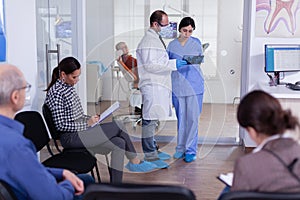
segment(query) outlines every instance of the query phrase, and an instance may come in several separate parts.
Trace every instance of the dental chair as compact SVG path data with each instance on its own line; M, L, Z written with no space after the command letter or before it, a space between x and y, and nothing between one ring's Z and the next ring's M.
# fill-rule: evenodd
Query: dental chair
M129 121L134 122L133 127L135 129L137 125L141 122L142 118L141 108L142 102L142 97L140 92L138 88L134 86L134 81L135 83L138 79L138 78L125 64L119 57L117 60L116 60L121 72L128 83L129 92L128 90L129 97L128 98L129 102L129 106L135 109L135 111L139 111L136 115L135 113L123 116L123 121ZM122 116L118 116L119 118Z

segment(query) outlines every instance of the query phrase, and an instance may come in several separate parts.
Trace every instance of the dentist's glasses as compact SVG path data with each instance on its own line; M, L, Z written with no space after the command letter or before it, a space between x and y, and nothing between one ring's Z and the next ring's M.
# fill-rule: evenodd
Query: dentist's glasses
M156 22L160 25L158 26L165 27L171 25L169 23L164 25L159 22Z

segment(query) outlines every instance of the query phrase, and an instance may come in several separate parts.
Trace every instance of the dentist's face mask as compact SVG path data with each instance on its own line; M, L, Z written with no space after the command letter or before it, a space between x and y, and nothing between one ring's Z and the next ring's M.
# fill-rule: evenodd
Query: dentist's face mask
M173 32L172 28L169 24L165 25L158 24L160 25L160 30L159 34L163 37L169 35Z

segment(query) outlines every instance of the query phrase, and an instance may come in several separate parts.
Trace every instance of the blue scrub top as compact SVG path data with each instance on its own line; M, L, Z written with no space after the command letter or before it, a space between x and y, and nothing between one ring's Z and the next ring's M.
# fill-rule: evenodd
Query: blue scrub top
M189 96L196 95L204 93L204 80L202 72L198 63L193 65L186 65L176 71L173 71L171 75L172 79L172 91L174 95L178 97L183 96ZM182 59L184 55L190 55L197 56L203 54L202 50L202 46L200 40L194 37L189 37L187 41L184 46L181 45L177 38L170 42L167 48L167 51L170 59Z

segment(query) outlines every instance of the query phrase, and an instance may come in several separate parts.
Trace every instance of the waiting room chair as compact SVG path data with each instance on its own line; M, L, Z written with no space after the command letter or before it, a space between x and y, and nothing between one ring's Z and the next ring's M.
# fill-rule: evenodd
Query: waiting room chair
M129 85L129 94L130 92L129 100L130 106L135 108L136 107L140 106L140 108L142 103L141 100L141 94L138 88L135 88L133 83L139 78L125 65L125 64L121 59L117 59L117 63L121 71ZM132 120L136 123L133 124L133 128L136 128L137 124L141 122L142 118L141 112L139 115L133 114L127 116L127 120L128 118L131 122ZM138 99L140 100L135 100Z
M5 182L1 180L0 181L0 200L17 200L16 196L15 195L9 185Z
M63 152L62 151L59 147L58 142L60 140L60 136L62 133L56 130L52 115L51 111L47 105L48 104L43 104L42 108L42 112L47 125L52 139L56 148L59 152ZM110 175L111 175L111 171L109 163L108 154L111 152L108 150L102 153L105 155L106 163L108 168L109 174ZM79 148L76 149L72 148L72 149L67 148L69 149L64 148L63 151L88 151L88 150L84 148ZM97 171L98 181L101 182L101 179L99 171L98 173Z
M236 192L232 192L224 193L220 198L220 200L299 200L300 198L300 193L278 193L272 192L274 193L260 192L252 192L234 191Z
M95 168L99 181L100 177L99 172L97 164L97 159L91 154L87 151L64 151L54 154L51 150L49 146L50 138L48 133L48 129L41 114L36 111L24 111L19 113L15 116L15 120L16 120L24 124L24 136L32 141L36 148L37 153L46 146L49 152L52 156L41 163L46 167L61 168L67 169L76 173L80 173L80 174L92 172L91 173L94 178L93 168Z
M132 184L128 183L118 184L99 184L93 184L88 186L84 196L84 200L157 200L196 200L194 193L189 189L181 186L167 185L162 185L140 184Z

